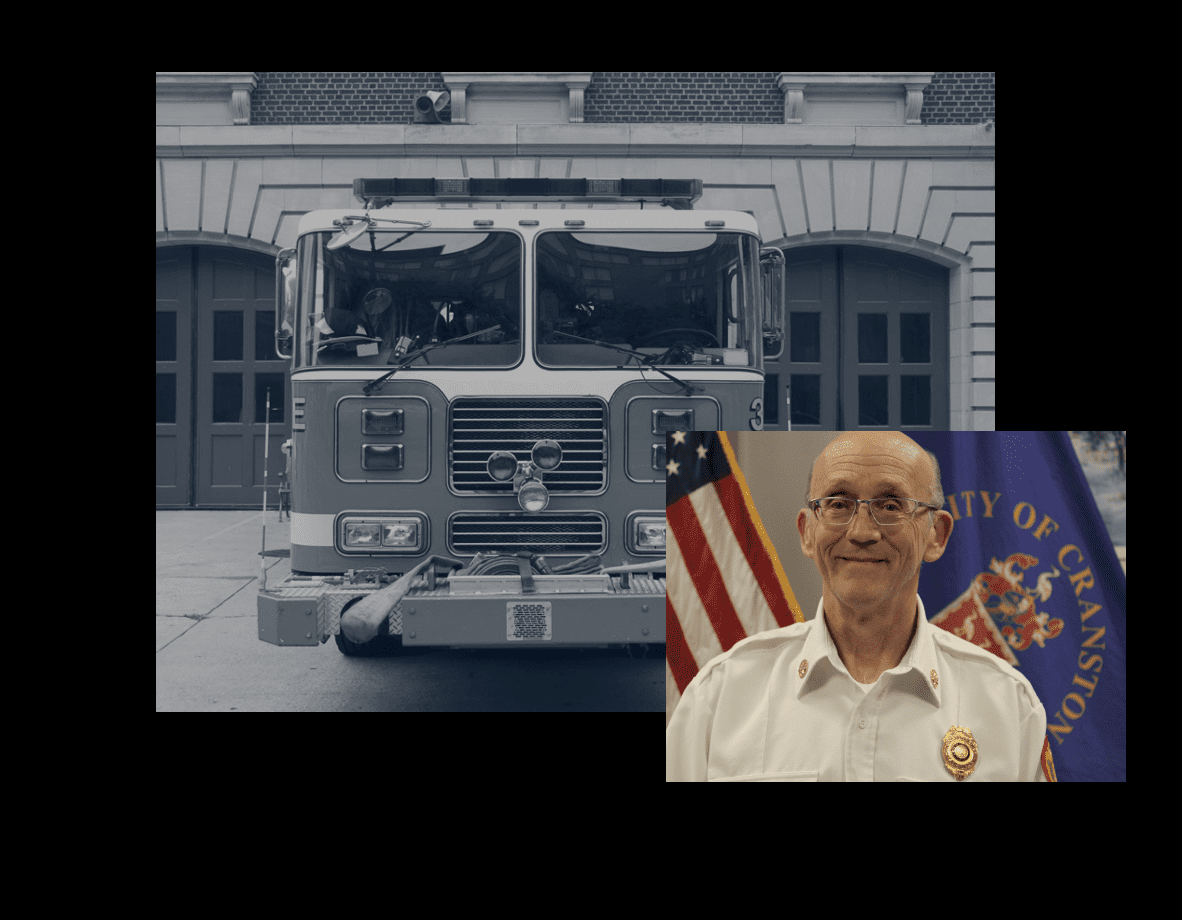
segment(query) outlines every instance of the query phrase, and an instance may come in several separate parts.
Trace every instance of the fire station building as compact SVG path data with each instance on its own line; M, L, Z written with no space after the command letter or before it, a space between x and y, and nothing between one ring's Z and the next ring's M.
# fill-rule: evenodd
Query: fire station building
M782 249L788 269L784 348L766 359L764 428L781 429L993 430L994 426L994 73L966 72L157 72L156 82L157 507L253 507L261 501L267 397L270 401L269 484L285 464L278 447L290 436L290 371L273 349L275 254L294 245L299 217L315 209L356 207L351 184L358 177L478 177L697 178L704 182L696 210L742 210L756 217L764 245ZM428 93L447 93L422 104L416 120L416 100Z

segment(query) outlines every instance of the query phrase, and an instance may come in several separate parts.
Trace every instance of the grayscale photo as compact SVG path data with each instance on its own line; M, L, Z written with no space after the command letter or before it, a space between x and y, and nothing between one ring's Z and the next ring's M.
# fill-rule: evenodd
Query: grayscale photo
M744 464L760 470L798 435L812 447L848 432L902 438L995 431L995 74L991 72L156 72L156 711L652 711L665 705L667 723L701 668L752 632L781 629L810 616L820 597L815 571L792 581L739 483ZM727 491L717 510L759 567L724 605L682 618L674 599L720 565L693 504L703 485ZM847 505L822 504L813 523L832 524ZM870 511L915 513L860 494ZM666 779L718 779L697 767Z

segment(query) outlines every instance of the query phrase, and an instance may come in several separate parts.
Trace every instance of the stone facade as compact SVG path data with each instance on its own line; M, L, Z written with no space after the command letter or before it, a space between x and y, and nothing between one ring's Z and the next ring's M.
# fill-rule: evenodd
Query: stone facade
M783 97L774 72L595 72L585 94L585 123L658 123L783 124ZM337 124L412 124L411 102L417 94L448 89L441 72L260 72L252 101L252 125ZM936 72L925 92L920 119L923 125L976 124L995 117L993 72ZM450 106L441 113L443 121L450 121Z
M294 244L298 218L311 209L355 207L350 184L358 176L692 177L704 180L704 196L695 208L747 210L756 216L764 243L791 248L822 244L878 247L918 256L949 270L949 403L952 429L994 428L995 275L993 73L935 73L924 90L920 125L784 124L784 98L772 73L684 74L594 74L585 97L585 124L406 124L414 94L446 88L440 74L281 74L259 73L249 125L157 124L156 197L157 246L215 244L272 253Z

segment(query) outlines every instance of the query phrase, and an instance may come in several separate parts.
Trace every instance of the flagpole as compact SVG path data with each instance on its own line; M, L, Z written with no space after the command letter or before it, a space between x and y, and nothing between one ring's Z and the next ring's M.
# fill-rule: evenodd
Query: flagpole
M268 387L267 392L265 425L264 466L263 517L262 544L260 555L260 574L261 590L265 590L266 585L265 550L265 521L266 503L267 471L269 452L269 427L270 405L270 392Z

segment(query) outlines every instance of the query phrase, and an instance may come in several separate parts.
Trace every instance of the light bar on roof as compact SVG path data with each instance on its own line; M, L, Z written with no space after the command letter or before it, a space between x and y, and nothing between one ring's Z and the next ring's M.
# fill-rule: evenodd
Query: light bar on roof
M354 180L353 188L354 196L363 203L379 200L429 200L454 199L506 201L510 200L565 200L668 201L675 206L687 207L702 196L702 179L594 179L572 178L476 178L362 178Z

